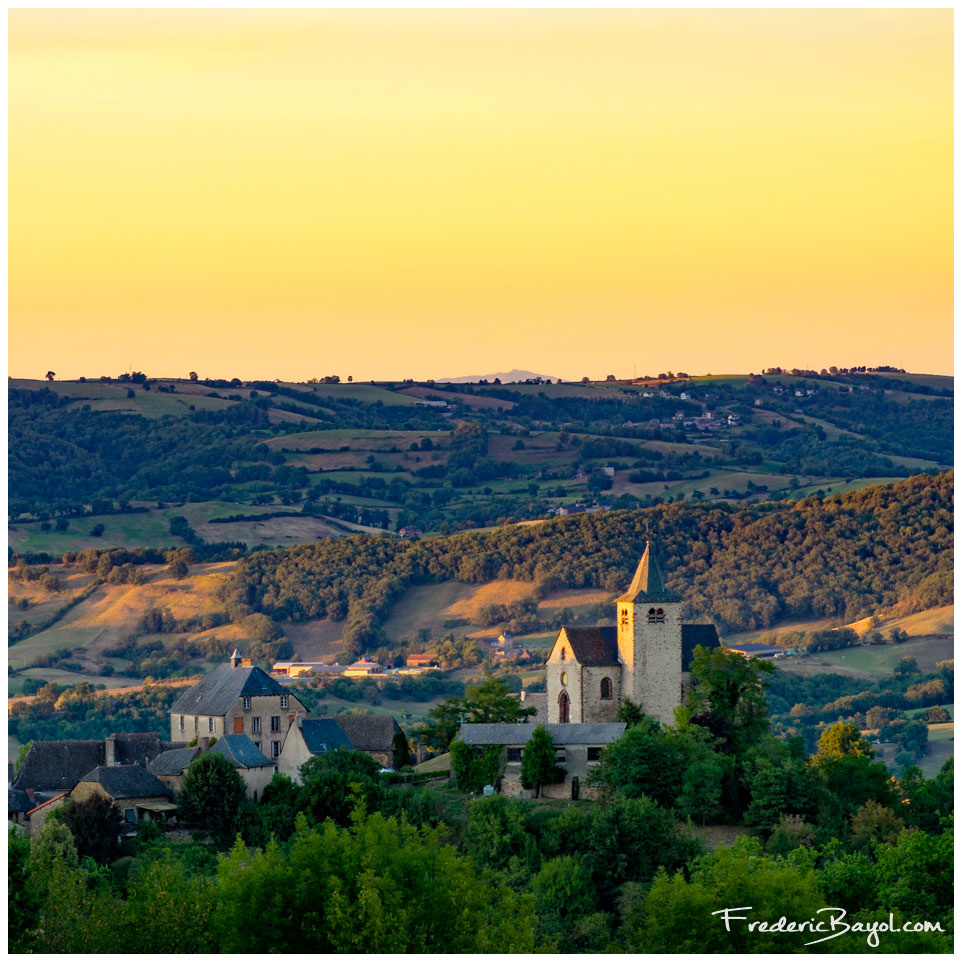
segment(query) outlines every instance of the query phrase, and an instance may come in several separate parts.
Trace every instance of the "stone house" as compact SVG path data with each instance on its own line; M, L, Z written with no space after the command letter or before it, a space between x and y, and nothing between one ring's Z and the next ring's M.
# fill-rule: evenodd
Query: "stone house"
M97 795L107 798L116 803L122 814L129 833L135 831L139 822L152 820L164 823L177 806L170 802L165 786L158 777L139 765L119 765L110 767L100 766L83 777L69 794L71 801L82 802Z
M163 749L159 733L116 733L103 740L70 740L36 741L31 745L11 786L18 790L48 793L70 792L86 773L100 766L138 764L146 767Z
M172 799L179 793L187 768L200 752L198 747L188 747L167 750L151 761L148 767L149 771L160 779Z
M336 749L353 750L354 746L335 718L318 718L298 717L287 738L278 762L278 770L289 777L296 783L300 783L300 767L311 758Z
M225 735L248 735L255 746L271 759L279 757L288 732L298 714L306 714L305 708L299 699L258 667L244 664L236 649L228 663L219 666L179 697L170 710L171 740L183 743L204 737L221 739Z
M403 731L392 716L379 714L346 712L336 716L336 721L353 746L354 750L368 754L386 768L397 768L397 759L394 740L397 735L404 737Z
M584 798L597 798L597 789L588 784L589 769L600 760L601 750L625 734L626 726L624 722L609 723L574 723L545 725L554 742L557 764L565 770L564 782L542 787L541 794L547 798ZM525 746L533 733L536 725L507 723L475 724L462 724L458 737L467 745L475 747L479 751L483 746L496 745L501 747L499 791L506 796L522 796L528 794L521 783L521 763ZM577 776L577 789L573 781Z
M619 703L627 697L663 724L673 724L675 708L683 703L684 694L691 683L690 667L696 645L711 649L720 646L714 625L682 624L683 598L667 589L648 544L627 592L616 600L617 624L587 628L562 627L546 661L547 702L549 723L617 722Z
M224 755L236 768L246 787L248 797L256 803L263 794L263 790L272 779L278 768L276 761L267 758L247 735L227 735L220 739L209 749L210 753Z

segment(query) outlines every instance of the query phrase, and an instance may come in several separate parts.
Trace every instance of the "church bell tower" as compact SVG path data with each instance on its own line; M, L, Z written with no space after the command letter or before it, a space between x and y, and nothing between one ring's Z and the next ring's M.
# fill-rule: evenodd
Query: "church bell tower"
M674 709L679 703L682 684L682 597L665 588L660 570L651 551L650 542L646 547L628 591L616 600L618 658L622 666L622 697L631 698L646 714L654 716L663 724L671 724L674 719Z

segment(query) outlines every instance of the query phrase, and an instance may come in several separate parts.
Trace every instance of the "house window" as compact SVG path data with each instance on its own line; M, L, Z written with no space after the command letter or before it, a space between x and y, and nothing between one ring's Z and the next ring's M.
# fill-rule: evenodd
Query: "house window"
M610 678L605 677L601 680L600 693L601 700L610 700L612 697L612 684Z
M251 696L243 696L243 709L248 711L251 707Z
M647 620L649 624L659 624L664 623L665 619L664 611L660 608L656 609L653 608L648 610Z
M215 721L213 717L208 717L208 732L215 732Z
M289 696L283 694L280 698L280 707L285 710L288 706L288 700Z
M522 749L519 747L509 747L507 750L507 762L520 762L522 757Z
M185 728L185 719L183 715L179 716L179 730L184 732Z
M555 747L555 757L556 763L565 763L566 759L566 751L565 747Z
M255 742L254 743L256 748L259 750L261 749L261 742L259 741Z
M600 754L602 749L599 747L588 747L587 752L587 761L591 762L600 760Z
M124 810L124 819L126 823L136 823L137 821L136 810L132 808Z
M261 718L258 716L252 718L252 733L259 733L261 730Z
M256 790L253 790L253 802L256 803L258 799L258 794Z
M279 757L281 744L280 741L271 741L271 757L275 758Z
M276 732L280 731L280 723L281 721L280 716L271 716L271 731Z
M563 690L558 699L559 710L558 717L559 723L569 723L570 719L570 701L566 692Z
M194 716L194 730L196 734L199 730L199 718L198 716Z

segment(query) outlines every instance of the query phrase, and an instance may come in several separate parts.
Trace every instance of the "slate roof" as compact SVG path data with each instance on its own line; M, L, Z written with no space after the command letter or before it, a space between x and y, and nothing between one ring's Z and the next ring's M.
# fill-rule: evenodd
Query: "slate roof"
M236 768L255 768L267 766L274 766L275 762L269 760L246 734L235 734L222 737L208 750L212 753L224 755Z
M225 662L180 696L170 709L171 714L225 715L241 696L283 695L288 693L281 685L256 666L234 666Z
M577 744L596 745L608 744L619 739L626 729L624 721L615 723L584 723L550 724L545 725L555 745L573 745ZM520 746L526 744L536 726L521 724L502 723L478 724L466 723L460 727L459 737L466 745L499 745Z
M689 671L696 646L701 646L708 649L718 648L720 644L716 629L713 624L682 624L682 671Z
M615 601L622 602L640 603L659 602L678 602L683 600L680 596L670 591L665 587L661 572L653 554L650 549L650 543L646 543L646 547L627 592Z
M590 627L562 627L569 642L576 661L583 666L618 665L617 630L615 625Z
M167 775L181 775L195 758L198 753L198 748L181 748L165 751L151 761L148 767L149 771L158 776Z
M336 716L336 721L357 751L391 751L393 735L403 732L392 716L369 713L344 713Z
M162 751L161 739L159 733L153 732L146 733L116 733L109 736L114 742L114 762L119 765L134 764L145 765Z
M156 775L139 765L122 765L120 766L101 766L86 774L80 781L98 783L112 799L166 797L167 793L163 784Z
M14 788L24 790L69 792L85 774L95 768L106 764L106 745L104 740L55 740L34 742L25 757L13 784ZM161 753L162 749L159 733L118 733L110 736L114 741L115 761L120 764L146 764Z
M25 792L14 789L8 789L8 815L13 814L24 813L30 811L35 807L35 803L29 797Z
M318 755L338 748L350 750L354 749L354 745L343 729L335 718L310 718L298 717L296 721L297 726L311 755Z
M85 773L105 763L105 744L103 740L64 740L60 741L38 741L33 743L25 756L13 785L14 789L29 790L70 791Z

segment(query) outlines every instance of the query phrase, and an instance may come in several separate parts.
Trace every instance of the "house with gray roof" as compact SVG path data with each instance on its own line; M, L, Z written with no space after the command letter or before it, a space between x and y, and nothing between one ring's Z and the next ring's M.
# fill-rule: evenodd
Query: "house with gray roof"
M246 663L235 649L229 661L219 666L177 699L170 711L172 741L188 742L205 737L221 739L226 735L247 735L258 749L271 759L279 758L287 734L299 714L306 714L306 709L297 697L259 668Z
M14 789L8 789L8 821L18 824L24 824L26 813L35 807L35 804L25 792Z
M555 785L542 786L542 796L552 798L588 798L596 796L596 790L588 784L589 768L600 760L601 751L624 734L627 726L624 722L609 723L550 723L543 726L551 736L554 744L557 764L565 770L565 781ZM523 723L498 723L482 724L466 723L461 726L458 737L466 745L474 747L480 753L485 746L498 746L502 749L499 766L500 775L497 787L503 794L511 796L524 796L528 793L521 784L521 763L525 746L537 726Z
M200 752L199 747L187 747L166 750L150 762L148 770L162 781L169 795L173 798L179 793L186 770Z
M111 766L119 764L138 764L146 767L163 749L159 733L118 733L101 740L70 740L36 741L32 743L14 779L12 787L25 791L60 793L71 791L84 774L99 766Z
M289 733L278 762L278 771L287 775L296 783L300 783L300 768L309 759L334 750L354 750L353 744L335 718L320 718L298 717Z
M165 822L177 807L170 801L166 788L157 776L140 765L117 765L113 766L99 766L82 777L69 795L70 801L81 802L96 796L105 797L116 803L123 814L124 821L130 832L135 831L139 822L153 820Z
M370 713L344 712L336 716L337 723L350 741L356 751L364 752L388 768L398 768L397 737L405 738L403 731L391 715Z
M278 770L278 762L267 758L247 735L239 735L228 735L221 738L208 750L212 753L223 755L234 765L245 784L248 796L256 803L263 794L264 789Z

